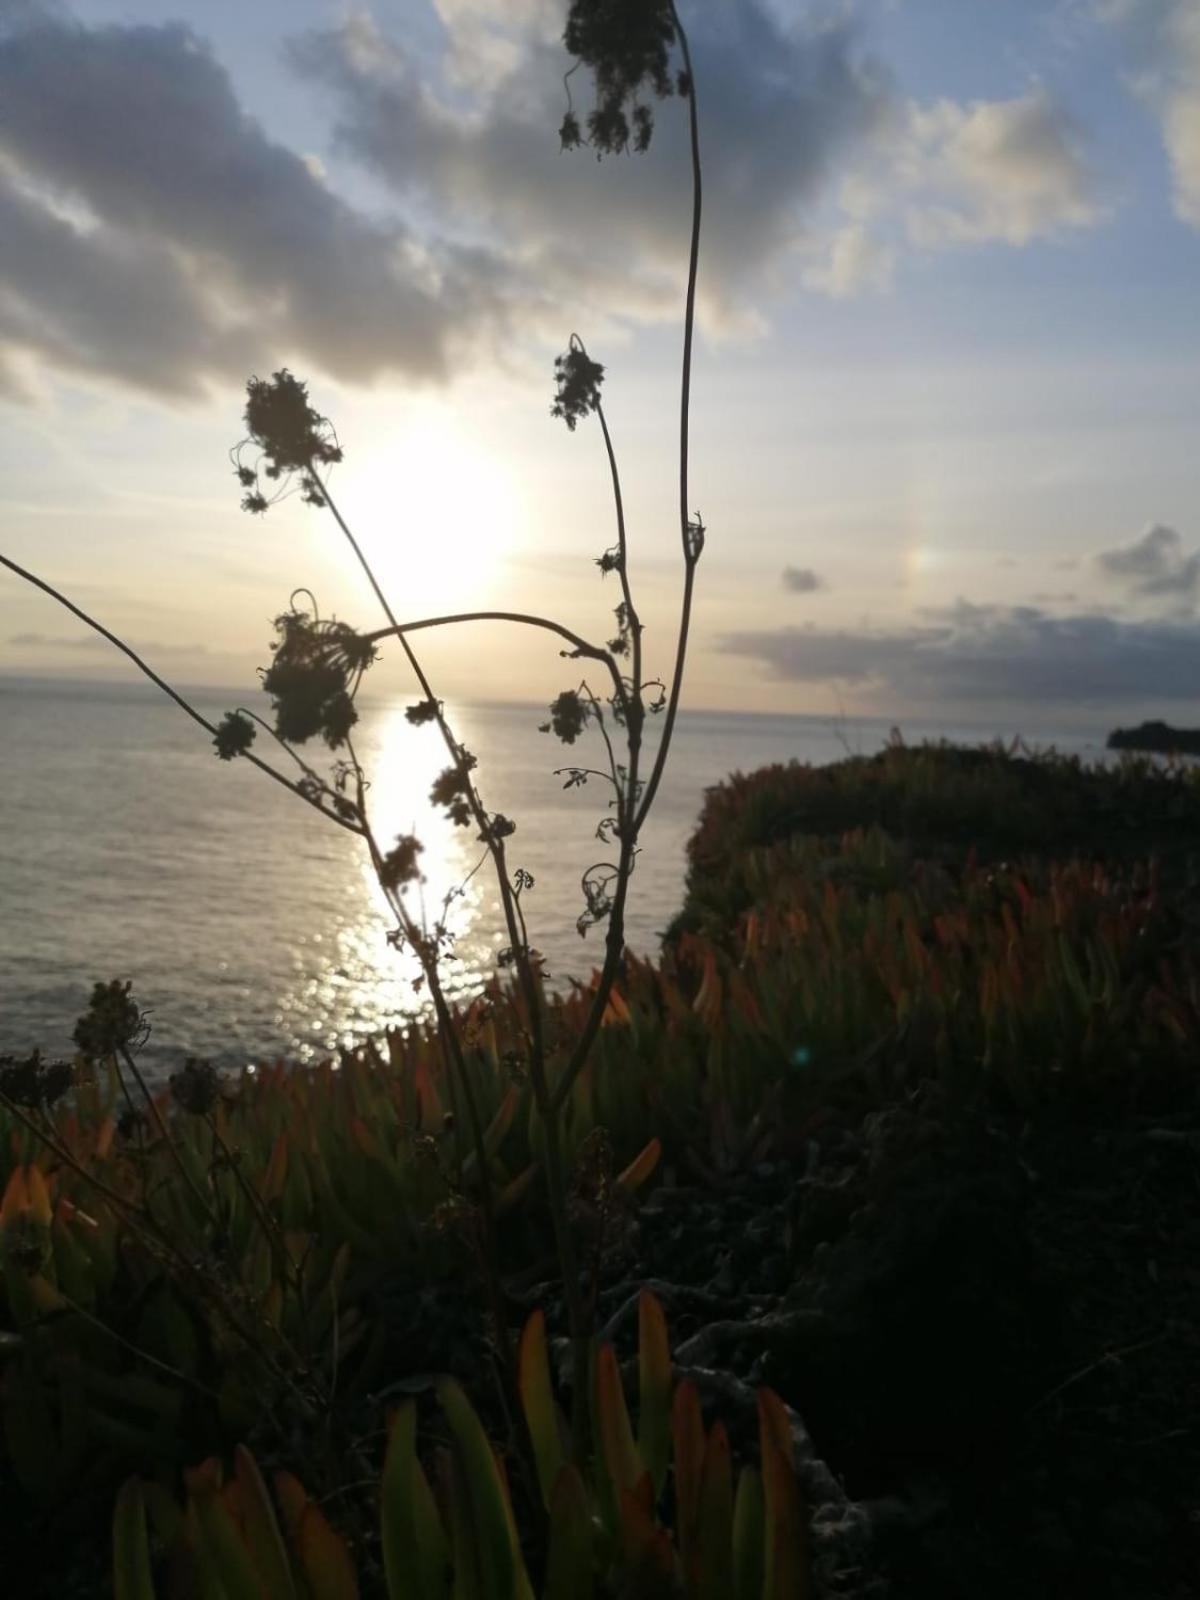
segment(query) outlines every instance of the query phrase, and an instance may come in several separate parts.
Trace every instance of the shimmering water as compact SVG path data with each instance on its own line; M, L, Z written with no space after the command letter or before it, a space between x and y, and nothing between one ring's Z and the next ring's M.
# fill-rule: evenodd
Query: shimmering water
M417 1005L411 963L388 948L386 912L357 840L328 824L244 763L218 762L205 735L150 687L64 684L0 678L0 1051L64 1051L94 979L131 978L154 1027L146 1058L159 1071L194 1053L226 1066L278 1057L312 1059L402 1020ZM600 955L601 931L579 939L580 873L605 853L593 835L606 801L598 783L565 793L551 768L584 757L537 732L538 708L463 705L450 708L456 732L478 756L484 801L518 821L509 858L536 878L527 902L531 938L559 981L588 974ZM685 846L707 786L731 772L793 757L820 763L879 748L889 734L886 722L685 713L639 861L628 922L631 946L646 953L681 901ZM469 832L445 825L426 803L429 784L446 759L435 729L408 726L401 703L364 705L359 752L372 777L371 796L381 839L411 829L424 840L425 893L431 913L478 860ZM481 870L455 908L458 943L452 986L468 991L490 971L503 936L495 895ZM906 735L980 739L1016 731L1005 727L959 729L905 726ZM198 707L214 720L233 703L225 693L197 692ZM1094 736L1055 735L1057 747L1100 753Z

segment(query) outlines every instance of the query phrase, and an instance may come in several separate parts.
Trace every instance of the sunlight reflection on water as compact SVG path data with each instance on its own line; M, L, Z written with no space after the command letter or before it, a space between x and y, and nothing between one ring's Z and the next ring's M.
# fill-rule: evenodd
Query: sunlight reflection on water
M223 764L168 703L137 687L0 682L0 711L10 751L0 798L0 1051L65 1053L93 981L129 977L154 1026L146 1057L151 1072L171 1070L189 1053L228 1067L280 1057L311 1061L405 1023L428 1003L413 987L415 959L390 947L384 900L357 840L327 826L244 764ZM600 938L578 939L579 874L596 855L595 827L605 802L596 785L566 793L552 771L562 751L537 730L537 707L452 707L455 731L477 755L485 805L517 820L509 862L534 874L529 930L557 982L588 975L600 956ZM676 748L639 856L627 929L631 947L648 954L682 897L684 848L707 786L730 772L793 757L821 762L843 757L847 732L865 752L880 747L888 725L804 717L681 716ZM364 706L358 748L373 783L368 796L381 846L412 830L423 840L424 902L431 918L483 853L472 829L456 829L428 804L429 785L448 760L435 728L411 728L400 705ZM487 979L505 937L496 892L482 870L447 914L458 939L445 976L449 993L466 998ZM230 701L207 692L196 697L204 714L219 717ZM1087 748L1079 736L1057 740L1062 748ZM1007 729L959 730L976 739Z

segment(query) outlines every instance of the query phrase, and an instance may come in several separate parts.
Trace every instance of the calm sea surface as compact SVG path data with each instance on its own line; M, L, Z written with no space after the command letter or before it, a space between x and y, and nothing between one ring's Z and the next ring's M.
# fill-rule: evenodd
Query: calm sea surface
M156 1071L170 1070L188 1053L229 1067L280 1056L309 1061L400 1021L417 1006L411 962L386 945L389 922L357 840L328 824L244 763L220 763L205 735L150 687L64 684L0 677L0 1052L67 1052L73 1024L97 979L130 978L154 1029L145 1057ZM588 974L601 955L602 929L581 940L576 931L582 869L606 854L593 835L607 798L598 782L565 793L553 767L598 757L539 734L537 707L451 706L458 734L477 755L484 802L518 821L509 859L535 876L526 904L531 936L558 981ZM644 842L632 893L630 945L648 954L681 900L685 844L707 787L730 773L793 757L819 764L878 749L889 735L887 722L693 713L681 716L671 760ZM401 703L364 705L358 751L372 777L371 797L380 839L411 830L425 841L426 902L431 913L476 864L479 848L432 813L425 796L446 758L435 729L408 726ZM484 869L455 903L455 987L468 992L489 972L504 937ZM1011 727L939 727L906 723L906 738L945 737L971 742L1019 731ZM1100 756L1098 736L1056 732L1036 741ZM233 703L226 694L200 691L195 704L214 720Z

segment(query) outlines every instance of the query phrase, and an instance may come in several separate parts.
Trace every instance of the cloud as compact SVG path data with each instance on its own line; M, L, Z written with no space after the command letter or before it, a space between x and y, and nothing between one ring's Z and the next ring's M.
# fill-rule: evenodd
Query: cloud
M812 593L824 587L823 581L812 568L801 568L789 565L783 569L782 578L784 589L793 593Z
M238 104L227 74L202 41L184 25L90 27L33 12L0 35L0 361L11 385L20 362L111 376L162 394L194 395L212 378L244 377L250 367L286 358L313 362L335 377L367 381L389 371L427 380L445 376L456 344L476 338L503 320L506 270L486 249L431 245L399 222L373 222L327 189L310 162L270 139Z
M1032 607L977 606L961 600L954 608L926 613L918 624L898 629L794 627L729 634L719 642L722 651L758 662L773 680L811 685L838 684L885 692L892 700L910 703L1011 703L1103 706L1149 700L1193 700L1200 675L1200 626L1167 621L1128 622L1100 613L1063 617Z
M187 396L285 361L355 383L393 375L434 383L505 348L517 330L561 338L571 315L649 321L678 316L690 207L687 117L682 101L662 103L647 157L599 162L559 152L556 131L564 106L560 0L433 0L444 30L440 46L383 31L365 14L292 41L291 65L329 97L338 149L381 183L392 210L368 215L336 194L321 159L275 142L240 104L225 70L198 34L182 24L85 26L38 0L0 0L0 392L17 393L26 375L45 369L103 376L161 395ZM1075 126L1041 91L1007 102L908 104L867 52L847 6L786 21L762 0L697 7L692 39L701 107L706 195L700 311L710 331L759 329L763 298L794 279L836 297L887 288L904 242L925 249L998 239L1018 244L1101 216ZM571 84L581 111L590 97L579 73Z
M1174 210L1182 221L1200 228L1200 9L1194 0L1095 0L1095 15L1119 31L1131 57L1131 86L1159 121L1172 176Z
M846 222L832 234L827 257L806 272L807 284L835 295L888 287L897 260L899 242L924 252L998 243L1014 247L1096 225L1111 213L1100 197L1098 178L1088 162L1083 134L1065 107L1039 87L1015 98L961 103L944 98L932 103L894 102L844 173L837 190L837 205Z
M965 106L944 99L927 108L909 108L907 147L901 146L897 163L912 194L907 211L907 226L914 243L927 247L996 241L1018 246L1068 229L1092 226L1107 214L1097 197L1095 180L1084 156L1080 132L1066 110L1040 88L1015 99L974 102Z
M1133 593L1146 596L1165 596L1180 600L1194 597L1200 589L1200 551L1184 557L1182 536L1172 527L1156 523L1130 546L1118 547L1099 553L1094 561L1106 575L1127 585Z
M685 109L679 100L660 105L651 150L639 159L595 161L561 154L554 134L565 108L560 8L555 5L440 0L449 43L442 78L432 75L406 42L360 15L332 31L306 35L291 52L296 67L333 96L339 144L405 202L445 208L453 226L502 241L505 254L543 287L549 304L589 299L625 316L677 315L691 201ZM792 269L794 253L806 237L812 205L845 156L879 124L891 97L886 78L864 55L852 25L799 19L786 26L757 0L696 8L689 34L699 88L705 185L704 259L700 282L701 308L710 326L745 325L751 297ZM880 271L850 240L830 269L832 283ZM591 102L580 74L571 85L581 111ZM464 100L462 79L470 71L469 94Z
M901 99L888 74L865 53L853 22L783 21L756 0L699 9L691 38L701 96L705 186L705 252L699 292L709 327L745 327L756 319L749 305L797 271L806 287L840 298L890 287L904 242L923 251L999 241L1013 246L1098 223L1106 216L1080 131L1066 110L1041 89L1007 100L920 103ZM686 122L678 105L661 106L650 157L634 162L604 162L586 177L546 136L564 110L559 11L539 0L506 9L495 0L438 0L447 31L447 81L439 86L410 49L361 13L335 30L305 35L292 49L296 67L334 96L339 144L407 202L449 206L461 223L493 232L555 300L567 292L610 304L614 276L623 284L622 313L647 318L675 314L688 203Z
M836 229L826 243L821 257L803 272L805 285L836 298L847 298L866 291L881 292L891 287L896 260L895 249L870 233L862 222L854 222Z

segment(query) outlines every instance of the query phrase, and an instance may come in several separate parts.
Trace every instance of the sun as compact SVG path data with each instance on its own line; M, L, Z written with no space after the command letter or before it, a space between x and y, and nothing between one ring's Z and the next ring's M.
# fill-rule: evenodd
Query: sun
M340 498L385 593L409 616L481 605L491 593L506 557L520 541L522 506L517 476L495 455L464 431L449 407L429 402L413 409L396 433L379 439L352 465L346 465Z

